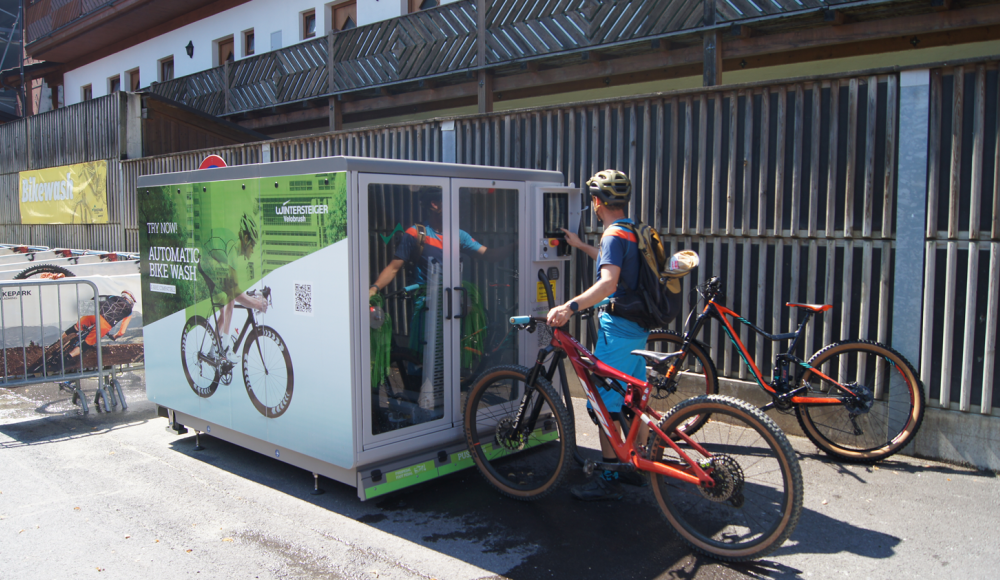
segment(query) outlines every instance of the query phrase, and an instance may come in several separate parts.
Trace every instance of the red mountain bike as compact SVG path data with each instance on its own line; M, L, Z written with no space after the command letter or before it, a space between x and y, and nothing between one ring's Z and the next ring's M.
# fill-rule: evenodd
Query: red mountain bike
M662 388L662 376L648 383L624 374L604 364L561 328L554 328L551 344L542 346L532 369L509 364L484 371L468 394L464 417L465 435L476 466L489 483L507 497L533 501L551 492L563 478L576 451L574 420L551 382L563 359L569 360L584 386L601 427L611 442L620 463L585 462L585 473L600 469L644 472L650 475L654 497L668 523L695 549L724 560L739 561L761 557L780 546L795 528L802 507L803 485L798 459L784 434L765 414L741 400L716 395L691 398L663 414L648 406L652 390ZM623 439L595 389L597 383L625 394L624 414L634 419L622 422L627 433ZM656 369L666 370L679 355L634 350ZM517 328L532 332L546 319L519 315L510 319ZM640 422L650 429L648 440L639 441ZM696 433L688 428L694 420L700 422Z
M684 334L658 330L650 334L649 349L677 354L663 373L664 388L653 396L658 398L685 397L718 393L718 376L708 348L696 339L701 328L711 319L718 320L760 387L771 395L772 401L760 409L794 410L804 432L814 444L828 454L843 461L870 463L889 457L907 445L920 427L925 409L922 385L912 365L900 354L887 345L868 340L840 341L824 347L805 362L793 353L811 316L830 310L832 305L785 304L806 311L795 333L770 334L717 302L722 296L722 285L719 277L713 277L697 289L705 304L700 313L695 309L688 318ZM787 351L775 356L772 381L766 380L734 330L729 318L743 324L770 341L791 340ZM694 432L705 418L695 420L685 428L688 433Z

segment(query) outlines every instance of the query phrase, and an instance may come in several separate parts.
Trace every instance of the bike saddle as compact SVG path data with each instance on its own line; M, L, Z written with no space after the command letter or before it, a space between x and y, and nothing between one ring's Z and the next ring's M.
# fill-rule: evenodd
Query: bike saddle
M831 309L833 305L827 304L816 304L794 303L786 303L786 306L791 307L797 307L804 308L817 313L824 312Z
M661 353L653 351L641 350L633 350L630 354L641 356L655 366L663 364L673 358L677 357L681 354L680 352L668 353Z

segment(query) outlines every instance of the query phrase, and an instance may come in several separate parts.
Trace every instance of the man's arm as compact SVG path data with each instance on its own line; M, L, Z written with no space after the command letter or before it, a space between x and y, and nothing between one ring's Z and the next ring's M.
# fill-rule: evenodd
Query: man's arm
M617 287L621 268L610 264L606 264L601 267L601 279L583 293L570 301L575 301L580 309L588 308L596 304L613 293ZM551 310L547 316L547 325L555 327L563 326L573 313L568 302Z
M566 236L566 240L569 245L582 251L592 259L596 260L599 252L598 248L585 243L575 234L564 228L560 228Z
M395 258L382 270L372 287L369 290L370 297L387 286L396 276L398 272L405 262L399 258Z
M518 246L517 242L499 248L491 249L481 245L477 252L481 259L487 262L497 262L502 261L507 258L515 252Z
M131 313L130 315L123 319L121 322L119 329L115 335L116 338L120 338L126 331L132 317Z

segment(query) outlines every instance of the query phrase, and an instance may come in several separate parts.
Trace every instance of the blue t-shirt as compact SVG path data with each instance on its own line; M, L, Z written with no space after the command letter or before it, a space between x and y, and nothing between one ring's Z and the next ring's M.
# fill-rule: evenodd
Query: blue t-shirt
M611 296L615 296L625 283L630 289L636 289L639 277L640 257L636 235L632 230L619 224L635 224L630 219L621 219L613 223L605 231L601 239L596 268L596 278L599 282L601 275L600 270L603 265L612 265L620 268L619 287Z
M439 263L443 263L443 247L445 240L430 225L424 224L425 234L423 249L420 256L415 255L419 242L420 234L415 226L412 226L405 231L400 242L395 251L394 257L416 265L416 283L422 285L426 283L426 272L429 261L433 260ZM463 230L459 230L459 247L461 252L473 253L478 252L482 245Z

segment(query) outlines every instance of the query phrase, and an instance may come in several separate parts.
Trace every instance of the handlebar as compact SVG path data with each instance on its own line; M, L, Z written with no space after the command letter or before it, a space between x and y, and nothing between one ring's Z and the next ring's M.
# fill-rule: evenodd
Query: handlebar
M398 296L402 296L407 297L412 294L418 291L422 287L418 284L413 284L404 287L403 289L393 292L385 294L383 298L390 298Z
M509 319L510 324L518 327L527 328L532 327L538 323L546 324L546 318L542 317L526 315L519 316L514 316ZM610 304L610 298L605 298L591 307L579 310L576 314L578 315L590 312L597 308L606 306Z

